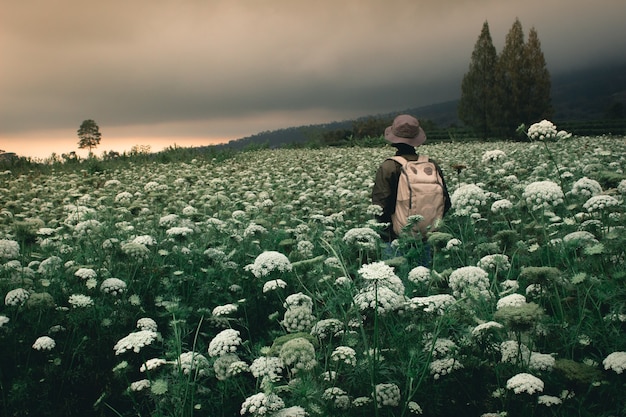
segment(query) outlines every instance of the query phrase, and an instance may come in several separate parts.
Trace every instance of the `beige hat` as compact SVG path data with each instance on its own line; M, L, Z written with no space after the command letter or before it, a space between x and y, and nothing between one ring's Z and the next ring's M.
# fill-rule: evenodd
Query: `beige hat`
M419 121L411 115L399 115L394 119L393 124L385 129L384 135L386 140L392 143L404 143L416 147L424 143L426 139L426 135L422 128L419 125Z

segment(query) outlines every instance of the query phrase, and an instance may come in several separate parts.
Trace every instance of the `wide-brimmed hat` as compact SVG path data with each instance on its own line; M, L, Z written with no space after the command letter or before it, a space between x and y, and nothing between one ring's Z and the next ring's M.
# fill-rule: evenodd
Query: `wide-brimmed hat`
M415 117L408 115L399 115L394 119L393 124L385 129L384 135L386 140L392 143L404 143L416 147L424 143L426 139L426 135L422 128L420 127L419 122Z

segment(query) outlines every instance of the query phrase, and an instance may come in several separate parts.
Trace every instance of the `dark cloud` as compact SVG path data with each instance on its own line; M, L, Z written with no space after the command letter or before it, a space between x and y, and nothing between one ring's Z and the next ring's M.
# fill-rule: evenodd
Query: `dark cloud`
M309 120L313 123L428 104L456 98L476 39L485 20L489 22L496 49L500 50L515 18L520 18L526 34L531 27L536 27L549 66L553 73L621 56L626 47L626 3L622 0L548 0L470 0L438 1L417 0L319 1L270 0L262 2L144 0L96 2L72 0L27 0L20 2L4 2L0 15L0 98L0 141L7 142L15 135L66 129L73 133L82 119L93 118L122 135L125 130L136 132L139 128L154 136L175 126L181 135L221 135L232 139L246 125L247 135L267 128L270 121L280 128Z

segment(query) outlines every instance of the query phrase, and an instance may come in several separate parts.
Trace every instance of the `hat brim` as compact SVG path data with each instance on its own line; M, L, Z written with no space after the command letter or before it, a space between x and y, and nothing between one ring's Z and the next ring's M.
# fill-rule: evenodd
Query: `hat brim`
M426 140L426 135L422 128L418 127L419 131L417 136L411 138L399 137L392 133L392 126L388 126L385 130L384 136L387 141L393 144L398 143L402 143L410 145L414 147L422 145Z

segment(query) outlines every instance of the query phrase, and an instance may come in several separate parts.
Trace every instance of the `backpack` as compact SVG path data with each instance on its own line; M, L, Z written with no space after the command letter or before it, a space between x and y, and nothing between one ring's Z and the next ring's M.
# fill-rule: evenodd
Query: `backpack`
M408 216L419 215L423 216L423 220L419 222L413 227L412 234L416 236L419 232L425 238L427 231L432 231L436 221L442 218L444 213L444 194L443 181L435 164L425 155L420 155L416 161L409 161L402 157L396 156L390 158L399 163L402 167L398 185L395 211L392 215L392 224L395 234L400 235L407 222Z

